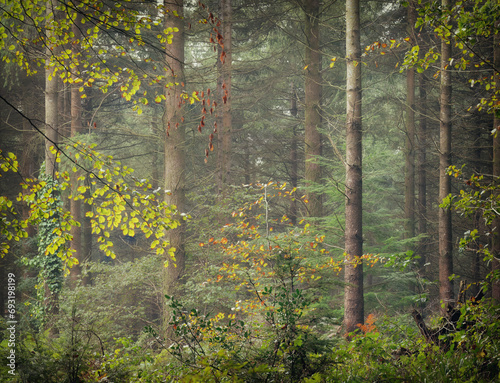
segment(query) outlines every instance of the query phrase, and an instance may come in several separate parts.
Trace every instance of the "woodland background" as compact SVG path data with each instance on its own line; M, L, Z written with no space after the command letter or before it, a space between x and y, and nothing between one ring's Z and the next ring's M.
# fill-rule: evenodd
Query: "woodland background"
M5 362L0 368L1 382L130 382L199 381L313 382L410 381L500 381L499 191L500 157L498 140L499 6L498 1L381 1L257 0L183 1L1 0L0 35L0 135L0 206L1 232L0 305L2 334L0 352L4 361L10 352L8 325L9 315L16 316L16 368L13 376ZM15 301L9 293L8 283L15 283Z

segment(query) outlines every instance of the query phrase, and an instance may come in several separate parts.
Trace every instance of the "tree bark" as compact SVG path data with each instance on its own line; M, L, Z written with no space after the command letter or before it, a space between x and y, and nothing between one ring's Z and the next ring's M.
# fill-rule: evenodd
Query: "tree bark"
M305 0L304 6L305 14L305 29L306 39L305 62L306 66L305 70L306 74L305 79L305 182L307 187L313 187L321 182L322 173L320 164L317 161L317 157L321 155L322 150L320 130L322 119L320 111L321 105L322 90L320 42L320 31L319 24L320 4L319 0ZM309 190L307 193L309 202L307 209L309 217L321 217L323 212L322 201L320 193Z
M223 45L219 51L218 65L219 75L219 90L222 114L220 119L221 125L219 128L219 149L220 153L218 162L219 170L218 194L220 198L224 198L227 193L227 187L230 183L231 161L232 131L232 98L231 93L232 71L232 5L231 0L220 0L220 7L222 18L222 27Z
M47 19L46 30L47 42L45 66L45 133L46 137L45 142L45 174L53 179L57 168L55 148L51 149L54 145L58 143L59 135L58 102L58 79L57 75L53 76L53 69L50 64L53 53L51 48L57 51L53 41L56 37L53 30L56 17L57 17L56 5L56 0L47 0ZM43 302L46 318L55 317L59 312L59 291L52 291L45 281L43 288L45 297ZM54 335L59 331L47 321L46 325L49 329L51 334ZM53 194L58 193L53 190Z
M451 42L443 37L441 41L441 75L440 98L440 161L439 170L440 174L439 183L439 204L451 193L451 180L447 173L447 169L451 164L451 94L452 90L451 79L451 72L449 68L449 63L451 56ZM445 303L453 301L454 296L453 285L453 281L449 279L453 273L453 264L452 227L451 210L447 208L439 208L439 285L440 299ZM450 6L449 0L442 0L442 8L447 10Z
M183 213L185 200L185 128L182 122L183 108L183 101L181 97L182 87L184 80L184 37L183 0L165 1L165 10L170 10L164 14L166 27L178 28L179 32L175 33L172 44L166 44L166 60L168 68L167 77L170 82L178 84L166 88L166 99L163 120L165 132L164 155L165 189L170 192L164 194L166 203L176 206L179 213ZM164 271L163 290L166 295L172 296L175 292L185 267L185 251L184 247L185 235L185 230L180 215L175 217L182 222L178 228L167 231L167 236L171 247L175 248L175 262L167 257L168 265ZM163 318L168 324L168 317Z
M78 71L78 66L76 66L71 74L72 82L70 89L70 93L71 99L70 103L71 125L71 137L74 137L82 132L82 104L79 89L79 84L75 81L79 79ZM73 237L71 244L71 248L74 252L73 257L77 260L78 264L73 265L70 274L70 280L73 287L77 285L77 280L81 277L82 269L82 265L86 256L83 252L82 235L82 226L73 226L71 229L71 234ZM78 200L70 199L70 213L75 220L82 223L82 200ZM78 23L78 19L74 19L72 27L72 31L74 35L75 42L79 42L81 38L81 31ZM78 178L81 174L81 170L71 174L71 186L73 194L78 187L79 182ZM74 57L78 57L79 51L78 44L74 43L71 48ZM84 279L84 284L88 281Z
M346 46L347 68L347 102L346 125L346 172L345 251L346 255L345 272L345 313L344 322L347 332L351 332L356 329L357 325L364 322L363 281L363 266L361 259L363 252L362 213L362 120L361 105L362 101L361 76L360 15L359 0L346 0Z
M292 188L297 188L298 184L298 152L297 154L298 146L298 139L296 131L297 129L297 125L296 121L297 115L297 98L294 84L292 82L291 89L291 97L290 114L294 119L292 127L292 140L290 150L290 174L291 184ZM297 205L297 198L293 198L290 200L289 217L293 225L295 225L297 221L298 210Z
M406 119L405 160L405 234L406 238L413 238L415 235L415 69L412 67L407 70L406 77L407 88L406 103ZM408 6L408 31L410 38L411 45L415 45L414 29L416 18L414 5L412 1ZM414 246L410 246L411 251Z
M496 186L495 192L498 197L500 184L500 120L495 112L494 117L494 127L493 146L493 181ZM492 265L492 273L500 273L500 218L497 214L493 222L493 227L492 252L493 256ZM500 67L500 36L496 33L494 36L494 67L498 70ZM492 286L492 298L498 302L500 302L500 280L495 280L494 278ZM495 74L495 80L498 90L500 81L500 76L497 71ZM500 24L500 22L497 22L497 28Z
M427 234L427 174L426 170L427 162L426 158L427 142L427 81L424 74L422 73L419 78L419 109L420 115L418 133L418 156L417 154L418 190L418 235ZM419 272L420 276L425 275L425 269L427 249L427 238L423 238L419 241L417 254L419 257Z
M52 77L53 72L53 68L49 66L51 59L52 53L51 49L47 46L46 53L47 56L45 64L46 65L45 72L45 133L46 137L45 144L45 171L47 175L54 176L56 165L56 155L49 149L58 141L58 84L57 77ZM47 26L47 37L50 39L53 35L51 22L54 20L55 14L54 15L56 5L53 0L48 0L47 5L47 15L48 19Z

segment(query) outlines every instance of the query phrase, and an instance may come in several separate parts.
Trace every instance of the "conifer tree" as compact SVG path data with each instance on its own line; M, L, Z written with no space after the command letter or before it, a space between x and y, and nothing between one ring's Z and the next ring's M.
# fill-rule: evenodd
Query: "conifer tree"
M451 180L447 172L448 168L451 164L451 94L452 90L450 61L451 57L451 41L444 35L441 39L441 62L440 73L441 77L440 90L440 152L439 156L440 160L439 169L439 203L441 203L447 198L451 191ZM454 296L453 285L453 281L449 279L453 273L452 219L450 210L447 206L446 208L439 208L439 283L440 299L444 302L451 302ZM450 0L442 0L442 9L449 12L450 4Z
M345 244L345 274L344 323L347 333L355 330L359 324L364 322L363 269L362 259L363 251L362 208L362 137L361 86L361 58L360 35L360 0L347 0L346 5L346 49L347 71L347 101L346 124L346 171Z
M179 213L183 213L185 206L185 140L185 127L183 123L183 101L182 94L184 83L184 35L183 0L175 0L173 1L165 1L164 5L165 19L165 28L174 28L174 37L171 44L166 43L166 51L165 58L167 65L167 79L171 84L165 89L165 109L163 120L165 135L164 157L165 175L165 202L176 207ZM171 247L175 248L175 262L167 255L168 266L164 270L164 293L170 296L175 292L178 282L184 271L185 265L185 229L183 223L180 226L167 232L167 236ZM182 219L178 215L176 219Z
M321 135L319 131L322 119L321 114L321 100L322 90L321 67L320 36L319 18L320 16L320 4L319 0L306 0L304 4L306 45L305 60L306 65L305 68L306 73L305 82L305 172L304 176L306 185L312 187L321 182L321 169L320 165L317 161L317 157L321 155ZM308 208L308 215L312 217L321 217L323 212L321 195L316 192L308 191L308 197L309 201Z

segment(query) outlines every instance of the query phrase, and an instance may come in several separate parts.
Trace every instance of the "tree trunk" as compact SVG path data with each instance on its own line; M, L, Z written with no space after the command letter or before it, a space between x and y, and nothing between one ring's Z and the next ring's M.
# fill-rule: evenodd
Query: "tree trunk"
M441 41L441 76L440 99L440 160L439 171L440 175L439 182L439 204L451 193L451 180L447 173L447 169L451 164L451 94L452 90L451 79L451 72L449 67L449 63L451 56L451 42L447 40L443 37ZM452 227L451 210L447 208L439 208L439 283L440 299L445 303L452 302L454 297L453 282L450 278L453 274L452 233ZM442 9L448 9L450 5L449 0L442 0Z
M58 143L59 135L58 102L58 77L53 75L53 69L49 64L53 53L51 49L52 45L51 38L55 37L52 24L57 15L56 7L57 5L55 0L47 0L47 20L46 31L48 43L46 50L47 57L45 63L45 133L46 137L45 142L45 174L53 179L57 168L55 148L51 149L54 145ZM48 284L45 280L43 287L44 291L44 301L43 305L45 310L46 319L56 316L59 312L59 293L58 289L52 291ZM54 335L59 331L47 321L46 325L49 329L51 334ZM59 192L52 191L53 195ZM57 47L52 49L57 51ZM54 196L56 199L60 196Z
M159 155L161 151L156 142L150 144L153 150L152 157L152 165L151 176L152 180L151 181L153 189L156 190L160 183L160 174L163 174L163 170L161 168L163 161ZM159 123L158 118L154 115L151 124L152 124L153 132L160 132L159 127Z
M183 108L183 100L180 95L182 91L181 85L184 81L184 41L183 0L165 1L165 9L170 11L165 13L165 21L166 27L176 28L180 31L174 34L172 44L166 44L166 60L168 68L167 76L169 81L179 85L172 85L166 89L166 99L163 120L166 137L164 155L165 189L171 191L165 194L165 201L170 205L175 205L179 213L183 213L185 196L185 128L182 122ZM168 266L164 271L163 290L166 295L172 296L177 288L179 280L183 273L185 265L185 258L184 239L185 235L184 222L179 227L167 232L167 237L172 247L176 249L175 254L175 262L167 256ZM168 316L163 319L168 323ZM181 220L179 215L174 218Z
M70 88L70 93L71 99L70 103L71 125L71 137L74 137L82 132L82 104L79 89L79 85L76 81L79 77L77 73L79 66L76 66L71 75L73 82ZM79 262L73 266L70 273L70 279L72 287L76 286L77 280L81 277L82 265L85 260L85 255L82 246L82 227L73 226L71 229L71 234L73 237L71 244L71 248L74 252L73 257ZM70 211L73 218L82 224L82 200L78 200L70 199ZM81 31L78 22L78 18L73 21L72 31L74 35L75 42L79 42L81 38ZM79 185L78 177L81 175L81 171L79 170L71 174L71 182L72 192L75 192ZM76 58L79 53L78 44L73 44L71 48L72 52Z
M218 164L219 170L218 194L220 198L224 198L227 194L227 187L230 183L231 161L232 131L232 110L231 105L232 101L231 92L232 70L232 5L231 0L220 0L220 7L222 18L222 27L223 45L219 51L220 53L218 60L219 80L219 90L222 114L220 121L219 132L219 139L220 145L218 149L220 152Z
M50 149L58 139L58 84L57 77L52 77L53 71L49 64L52 54L51 48L47 47L46 52L47 57L46 61L45 78L45 133L46 137L45 144L45 171L47 175L54 176L55 170L56 168L55 155ZM53 11L56 5L53 0L49 0L47 3L47 10L48 24L47 35L49 39L53 34L50 23L55 16Z
M244 181L246 185L252 184L254 180L253 173L254 175L254 170L252 160L252 153L249 142L250 142L250 136L246 136L246 138L244 141L244 152L243 154L244 162L243 166L244 170Z
M297 188L298 184L298 155L297 151L298 147L298 139L296 131L297 129L297 125L296 121L297 115L297 98L295 88L292 82L291 89L291 104L290 111L291 115L294 119L292 129L292 139L290 151L290 174L291 184L292 188ZM289 217L293 225L295 225L297 221L298 210L297 207L297 198L291 198L290 203Z
M320 4L319 0L305 0L304 8L305 10L305 27L306 41L305 62L306 66L305 70L306 74L305 79L305 182L307 187L313 187L321 182L322 173L320 165L317 161L317 157L321 155L322 148L321 143L321 136L318 130L321 126L322 119L321 114L321 98L322 94L321 63L319 28L319 22ZM321 195L317 192L309 190L307 193L309 202L307 209L309 217L321 217L323 212Z
M494 117L494 127L496 130L493 137L493 181L496 186L494 193L496 193L498 197L500 183L500 120L495 112ZM492 269L493 273L500 273L500 218L497 214L493 222L494 233L492 241L492 254L493 252ZM496 33L494 36L494 66L498 72L500 66L500 36ZM498 302L500 302L500 280L494 280L492 286L492 298ZM499 88L500 76L497 71L495 74L495 80L497 85L497 89ZM497 22L497 28L500 23L500 22Z
M405 152L405 234L406 238L413 238L415 235L415 69L412 67L407 70L406 77L407 88L406 103L407 116L406 127ZM414 29L416 18L414 5L411 1L408 7L408 30L412 47L415 43L414 34ZM413 246L409 248L412 250Z
M427 178L426 166L427 125L427 81L424 74L422 73L419 79L419 106L420 116L418 134L418 152L417 161L418 183L418 235L427 234ZM427 238L423 238L419 241L417 254L419 257L419 273L421 277L425 275L425 269L427 249Z
M362 219L362 133L361 104L362 100L361 85L361 74L360 19L359 0L347 0L346 5L346 46L347 68L347 102L346 125L346 171L345 252L346 256L345 271L345 315L344 322L348 333L356 329L357 324L363 323L364 319L363 284L363 266L361 260L363 252Z

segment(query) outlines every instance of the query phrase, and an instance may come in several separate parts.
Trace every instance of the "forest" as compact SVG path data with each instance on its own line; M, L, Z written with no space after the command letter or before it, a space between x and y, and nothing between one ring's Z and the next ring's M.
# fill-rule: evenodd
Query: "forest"
M500 3L492 0L0 0L0 367L0 382L32 383L143 382L500 382Z

